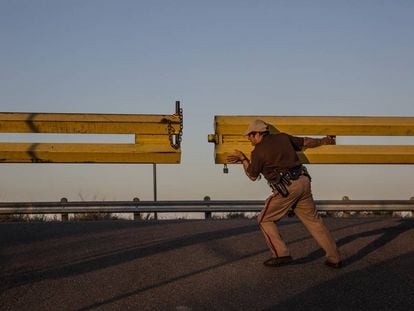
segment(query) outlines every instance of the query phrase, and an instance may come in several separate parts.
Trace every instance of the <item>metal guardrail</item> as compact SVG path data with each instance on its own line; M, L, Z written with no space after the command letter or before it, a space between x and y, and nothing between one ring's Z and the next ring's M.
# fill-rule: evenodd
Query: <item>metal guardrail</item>
M264 200L205 200L165 201L140 201L136 199L133 201L80 201L68 202L66 199L59 202L0 202L0 215L15 214L46 214L89 213L170 213L183 212L188 213L201 212L209 214L217 212L258 212L264 207ZM316 200L317 211L414 211L414 200Z
M340 138L349 136L358 137L380 136L389 137L410 137L414 136L414 117L337 116L256 116L216 115L214 119L215 130L213 134L208 135L208 141L214 144L214 155L216 164L228 164L227 156L236 149L240 150L246 155L250 155L252 147L247 138L242 134L247 128L250 122L256 119L260 119L268 123L270 132L275 133L285 132L297 136L323 136L327 135ZM353 145L344 144L326 145L315 148L310 148L297 153L302 163L321 164L414 164L414 145L410 144L396 145L379 145L368 143L363 145L359 144Z
M181 143L183 131L183 112L179 101L176 101L176 114L97 114L75 113L34 113L0 112L0 133L19 135L23 134L29 142L8 141L0 142L0 163L148 163L177 164L181 162ZM95 142L86 143L76 142L69 142L62 136L69 135L80 138L84 135L129 135L131 141L127 143ZM61 136L60 142L45 142L33 141L33 134L42 135L56 134Z

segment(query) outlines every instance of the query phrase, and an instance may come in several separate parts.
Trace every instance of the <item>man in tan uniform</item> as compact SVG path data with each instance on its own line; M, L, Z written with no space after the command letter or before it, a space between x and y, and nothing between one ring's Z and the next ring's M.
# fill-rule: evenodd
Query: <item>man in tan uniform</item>
M328 229L317 214L310 185L310 177L306 169L301 163L296 152L306 148L311 148L334 143L334 139L328 136L320 139L305 137L297 137L284 133L270 134L268 125L261 120L255 120L249 125L248 130L244 133L254 147L250 160L239 150L235 150L234 154L227 157L230 163L241 162L247 176L254 181L262 174L266 179L273 190L258 218L259 225L271 252L273 256L264 262L265 266L275 267L288 264L292 261L289 250L279 233L276 223L291 209L292 209L321 247L326 253L326 265L333 268L340 268L342 263L336 244Z

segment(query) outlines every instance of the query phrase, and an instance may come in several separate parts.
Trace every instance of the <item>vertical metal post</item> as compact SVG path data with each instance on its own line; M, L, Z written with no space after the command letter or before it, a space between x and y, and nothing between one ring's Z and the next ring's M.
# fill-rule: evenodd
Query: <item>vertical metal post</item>
M156 167L156 163L153 163L153 180L154 196L154 201L157 201L157 176ZM154 219L157 220L158 216L157 218L157 214L158 213L154 212Z
M133 215L133 219L135 220L139 220L141 219L141 215L140 212L134 212ZM133 202L135 202L138 204L134 207L138 210L139 210L139 203L140 199L136 197L134 197L133 200Z
M212 214L211 211L206 211L205 214L205 219L211 219ZM206 203L212 199L208 196L206 196L205 195L204 200ZM206 205L206 209L208 209L209 205L207 203Z
M156 167L156 163L153 163L153 185L154 201L157 201L157 184Z
M180 109L181 111L180 106L180 101L176 101L176 114L180 114Z
M68 218L68 213L62 213L61 216L61 221L68 221L69 217ZM67 203L68 201L68 199L64 197L62 198L61 198L60 202L63 203Z

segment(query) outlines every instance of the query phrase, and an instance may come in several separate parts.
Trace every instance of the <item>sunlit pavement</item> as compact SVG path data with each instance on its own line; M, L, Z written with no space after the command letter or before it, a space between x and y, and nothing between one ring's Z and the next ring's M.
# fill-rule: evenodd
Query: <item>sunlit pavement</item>
M254 219L151 221L147 222L121 221L28 223L0 223L1 268L0 277L0 310L267 310L411 310L414 303L414 219L386 218L324 218L337 241L344 259L344 267L339 270L325 267L323 254L300 222L295 218L287 218L280 223L281 233L289 245L294 261L291 265L277 268L264 267L262 263L270 254Z

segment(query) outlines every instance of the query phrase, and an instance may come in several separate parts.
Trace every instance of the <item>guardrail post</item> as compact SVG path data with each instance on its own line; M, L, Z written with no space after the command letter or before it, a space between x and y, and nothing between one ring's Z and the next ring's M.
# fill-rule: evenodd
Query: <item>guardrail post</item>
M153 163L153 180L154 196L154 202L158 201L157 200L157 176L156 163ZM158 218L158 216L156 212L154 212L154 220L157 220Z
M211 219L212 214L211 211L206 211L205 214L205 219ZM205 196L204 199L205 202L207 202L211 200L212 199L208 196ZM209 208L209 204L206 204L206 208Z
M61 221L68 221L68 213L62 213L61 216ZM63 203L67 203L68 201L68 199L64 197L62 198L61 198L60 202Z
M136 220L141 220L141 216L140 212L134 212L133 215L133 219ZM136 197L134 199L133 197L133 202L136 202L137 203L135 207L137 210L139 207L139 203L140 199Z
M333 214L337 216L340 217L348 217L350 214L350 212L345 210L341 210L343 211L338 211ZM349 196L345 195L342 197L342 201L346 201L347 202L351 200Z

